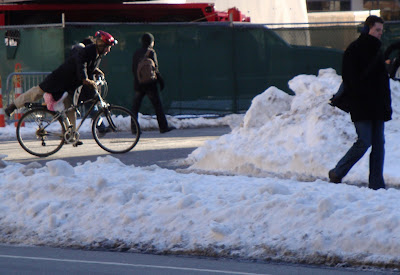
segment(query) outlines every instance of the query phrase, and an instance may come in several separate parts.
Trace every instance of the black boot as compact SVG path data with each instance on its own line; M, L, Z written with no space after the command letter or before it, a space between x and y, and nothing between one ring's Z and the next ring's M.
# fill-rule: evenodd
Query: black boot
M330 170L328 174L329 178L329 181L333 183L341 183L342 179L337 176L333 169L331 170Z
M160 129L160 133L166 133L171 131L177 128L173 126L171 126L166 129Z
M14 103L11 103L11 104L7 106L5 110L5 113L9 118L13 112L17 109Z

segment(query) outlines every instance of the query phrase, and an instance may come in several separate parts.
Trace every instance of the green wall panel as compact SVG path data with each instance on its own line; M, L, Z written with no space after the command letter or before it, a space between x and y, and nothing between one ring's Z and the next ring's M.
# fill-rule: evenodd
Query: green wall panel
M15 64L20 63L23 72L44 71L51 71L64 61L64 30L61 28L21 28L17 30L20 32L20 40L16 52L15 57L11 59L7 58L7 48L5 43L0 43L0 52L1 60L0 73L3 81L3 85L5 89L5 80L10 73L14 72ZM3 40L7 29L1 29Z
M108 101L131 108L133 96L133 77L131 71L131 62L134 51L141 46L140 38L144 32L151 32L155 37L155 48L157 52L161 72L165 80L166 88L160 93L167 114L192 114L245 112L255 96L271 86L275 86L291 94L287 82L297 74L316 74L320 68L333 67L340 73L342 51L323 48L302 47L289 45L271 30L261 25L250 24L208 23L191 23L159 24L109 24L87 25L67 24L66 28L38 28L21 30L21 43L15 59L7 61L5 45L0 45L0 54L4 57L0 72L3 79L12 71L16 62L21 62L23 71L52 71L67 57L72 46L100 29L111 33L119 42L103 60L100 67L105 73L109 86ZM145 101L140 112L153 115L154 111L148 100Z

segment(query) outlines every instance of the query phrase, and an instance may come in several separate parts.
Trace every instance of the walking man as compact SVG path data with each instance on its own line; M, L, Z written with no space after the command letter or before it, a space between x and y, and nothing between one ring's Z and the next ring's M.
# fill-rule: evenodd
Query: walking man
M161 101L158 90L157 83L159 83L161 91L164 87L164 82L158 69L158 62L156 53L154 49L154 43L155 45L154 36L150 33L145 33L142 37L142 48L137 49L133 56L132 63L132 70L134 78L134 85L135 93L133 101L132 111L134 115L138 118L138 113L143 99L146 94L151 102L155 110L159 127L160 133L166 133L176 128L174 127L169 127L166 117L164 113ZM154 74L153 78L146 82L142 83L141 82L138 76L138 69L140 61L146 57L153 61L154 69Z
M351 119L354 124L358 138L354 144L337 164L335 168L329 171L329 176L330 182L340 183L352 167L356 163L361 159L371 145L372 147L369 162L369 188L376 190L381 188L385 188L385 184L383 176L384 158L385 151L384 146L385 141L384 134L384 122L391 120L392 111L391 104L391 94L389 84L389 78L385 66L384 58L381 49L381 39L384 21L379 17L372 15L365 20L364 26L368 31L361 34L358 39L351 43L344 53L342 67L342 76L345 87L349 97Z

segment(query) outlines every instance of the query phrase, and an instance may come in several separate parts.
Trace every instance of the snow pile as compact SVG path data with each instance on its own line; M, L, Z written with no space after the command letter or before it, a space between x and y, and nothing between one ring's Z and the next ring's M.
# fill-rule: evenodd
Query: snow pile
M332 69L324 69L319 72L318 76L308 75L299 75L290 81L289 85L296 95L290 96L274 87L270 87L263 93L254 98L250 108L246 114L242 126L234 129L231 133L209 142L204 146L197 149L186 160L193 170L201 170L232 174L255 175L260 176L273 175L286 178L295 178L301 180L327 179L327 174L357 139L353 124L348 114L329 105L328 101L337 90L341 82L341 77ZM386 123L386 146L387 150L385 166L385 175L388 185L400 185L400 180L398 176L396 159L400 159L400 151L390 149L397 148L400 137L398 130L400 128L399 113L400 100L399 95L400 86L398 82L392 81L392 95L394 113L392 121ZM368 181L369 151L360 162L356 164L345 179L348 183L360 185Z
M28 165L10 164L1 170L0 187L0 242L7 243L72 247L80 247L88 249L103 248L121 251L164 253L182 253L212 256L226 256L265 260L269 259L298 262L334 264L343 263L356 265L397 266L400 260L400 226L399 201L400 191L394 189L374 191L349 185L336 185L318 180L311 183L273 178L256 178L241 176L222 176L191 174L182 174L155 166L143 167L127 166L110 156L73 167L63 160L51 160L44 166L34 162Z

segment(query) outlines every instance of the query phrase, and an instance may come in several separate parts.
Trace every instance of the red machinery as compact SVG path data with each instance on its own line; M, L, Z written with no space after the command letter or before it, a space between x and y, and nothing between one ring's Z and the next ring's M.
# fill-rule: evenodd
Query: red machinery
M11 1L14 3L0 4L0 25L50 24L55 23L60 23L63 16L66 22L192 22L209 21L207 22L227 21L250 22L250 18L245 16L236 7L224 12L215 11L214 4L200 3L172 4L154 4L143 2L137 3L133 2L107 1L98 1L85 1L85 3L77 1L56 1L59 3L54 5L54 1L27 1L20 2L16 1Z

